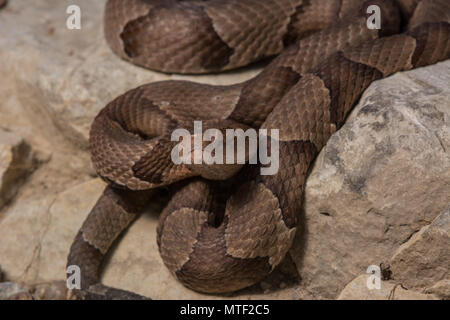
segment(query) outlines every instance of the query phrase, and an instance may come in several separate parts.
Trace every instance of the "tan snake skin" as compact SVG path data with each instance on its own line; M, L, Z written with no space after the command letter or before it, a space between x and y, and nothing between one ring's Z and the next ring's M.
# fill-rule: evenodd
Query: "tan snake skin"
M160 217L157 240L162 260L179 281L196 291L214 293L235 291L256 283L273 271L287 253L294 239L305 181L312 162L334 132L339 129L365 89L374 81L401 71L432 64L450 58L450 3L446 0L334 0L127 0L108 0L105 12L105 37L115 53L133 63L164 72L199 73L228 70L280 53L257 77L243 83L229 86L214 86L182 81L170 81L148 84L129 91L112 101L101 111L92 124L90 142L93 163L98 174L110 184L85 221L74 241L67 264L81 266L83 288L76 293L83 299L139 299L144 297L122 290L106 287L100 283L100 267L104 256L116 238L139 214L151 199L155 188L169 186L173 195ZM279 129L280 169L275 176L261 176L258 165L175 165L171 159L171 151L176 143L170 141L171 132L178 127L193 131L193 120L202 120L205 128L252 128ZM367 29L366 6L374 4L381 6L382 30Z

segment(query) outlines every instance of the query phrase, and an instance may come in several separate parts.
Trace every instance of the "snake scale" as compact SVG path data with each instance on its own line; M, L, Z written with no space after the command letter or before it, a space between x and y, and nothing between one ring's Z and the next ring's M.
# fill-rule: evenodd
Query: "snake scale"
M81 270L81 289L75 292L82 299L145 299L139 295L100 284L100 272L103 258L122 231L128 227L152 200L158 187L169 187L172 196L160 216L157 241L162 259L174 276L186 286L199 292L216 293L236 291L256 283L273 271L287 253L294 239L304 186L310 166L331 135L339 129L365 89L374 81L398 72L428 65L450 58L450 4L447 0L137 0L108 0L105 11L104 30L107 42L117 55L135 64L163 72L196 74L234 69L265 58L277 55L259 75L245 82L228 86L215 86L184 81L167 81L147 84L129 91L113 100L98 115L91 126L90 145L93 163L97 173L109 184L86 219L73 242L68 259L68 265L78 265ZM173 164L171 153L175 143L169 137L175 128L186 128L192 133L194 120L203 120L204 128L279 129L279 171L276 175L261 176L258 164L215 165L199 164ZM367 28L367 7L376 4L381 10L381 30Z

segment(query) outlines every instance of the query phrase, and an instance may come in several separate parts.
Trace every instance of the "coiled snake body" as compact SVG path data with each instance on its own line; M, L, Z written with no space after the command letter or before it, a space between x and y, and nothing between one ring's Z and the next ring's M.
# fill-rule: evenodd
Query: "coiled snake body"
M135 294L101 285L99 275L101 262L114 240L136 218L151 199L155 188L170 186L174 194L160 217L157 240L164 263L181 282L194 290L211 293L231 292L252 285L270 273L283 259L294 239L305 180L311 163L333 133L342 126L348 114L370 83L397 72L435 63L450 58L450 4L447 0L244 0L108 0L105 12L105 36L113 51L123 58L139 65L164 72L195 73L215 72L239 67L260 59L279 54L258 76L246 82L229 86L213 86L182 81L170 81L148 84L129 91L112 101L101 111L92 124L90 142L93 163L98 173L109 185L88 216L72 244L67 264L81 267L82 287L77 293L84 299L143 298ZM239 165L173 164L171 152L175 144L169 137L175 128L186 128L192 132L195 119L203 121L203 128L279 129L279 172L271 176L259 175L260 165ZM367 28L367 7L376 4L381 10L381 30Z

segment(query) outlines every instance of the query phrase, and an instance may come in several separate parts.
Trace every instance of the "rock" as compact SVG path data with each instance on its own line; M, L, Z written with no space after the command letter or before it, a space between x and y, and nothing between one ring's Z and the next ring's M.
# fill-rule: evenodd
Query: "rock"
M0 222L0 254L2 267L9 279L26 283L33 284L65 279L65 266L70 246L78 230L87 214L103 191L104 184L99 178L77 185L54 195L35 199L28 199L21 201L10 210Z
M0 250L1 264L10 279L31 284L65 281L65 267L71 243L84 220L104 189L105 184L98 178L77 185L59 193L54 198L38 199L22 201L12 209L0 223ZM184 287L171 275L161 260L156 242L156 228L161 205L152 205L129 229L111 252L107 260L103 276L103 282L108 285L133 291L157 299L176 299L187 298L204 299L223 298L196 293ZM288 258L273 275L265 280L264 291L259 284L243 291L229 296L229 298L246 299L250 298L299 299L300 296L295 287L299 280L291 275L296 272L292 262ZM39 293L42 287L36 286L37 295L31 290L36 299L43 296L61 298L64 294L61 289L48 289L43 293Z
M419 288L430 287L439 281L444 280L450 281L450 204L430 225L423 227L420 231L416 233L405 243L398 248L391 260L391 265L394 279L407 288ZM450 285L446 290L450 292Z
M9 282L4 282L0 283L0 300L32 300L32 297L27 288L17 283Z
M74 2L70 0L50 0L40 1L38 5L30 5L28 0L17 0L10 3L2 12L0 23L0 57L2 64L0 71L10 81L16 80L18 97L25 109L24 115L33 118L33 123L37 129L45 131L47 138L53 141L62 137L79 147L87 148L88 131L93 118L109 101L128 90L148 82L172 79L192 80L214 84L226 84L238 82L248 79L260 71L260 67L231 72L224 75L188 76L174 76L150 71L132 65L115 56L106 44L103 35L103 10L106 0L80 0L76 3L81 9L81 30L66 28L66 8ZM34 20L29 17L39 17Z
M37 160L34 155L29 144L22 139L22 138L4 130L0 130L0 209L12 199L16 194L18 190L25 181L28 176L36 169L37 164Z
M431 287L425 290L426 293L434 294L442 299L450 300L450 280L446 279L444 280L439 281Z
M65 300L69 297L68 292L65 281L53 281L55 282L43 283L39 284L30 286L25 286L17 283L11 282L6 282L0 283L0 300Z
M66 281L54 281L52 282L36 284L29 289L32 294L34 300L66 300L68 297L68 290L66 285Z
M450 87L450 60L433 66L397 74L387 79L373 83L368 89L342 129L333 136L318 157L307 181L304 202L304 211L300 218L300 229L290 252L302 279L302 288L317 298L335 298L346 284L373 264L377 265L390 259L399 246L407 241L415 233L435 219L448 203L450 191ZM439 250L445 248L442 243ZM443 270L434 270L441 274Z
M380 289L368 289L367 282L370 275L361 275L346 285L338 297L338 300L435 300L438 298L431 294L425 294L415 291L407 290L400 285L390 281L388 282L382 281Z

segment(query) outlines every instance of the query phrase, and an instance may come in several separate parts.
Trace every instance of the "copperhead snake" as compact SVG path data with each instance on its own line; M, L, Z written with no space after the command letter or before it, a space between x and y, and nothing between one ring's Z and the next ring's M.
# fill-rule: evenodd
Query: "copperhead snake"
M109 184L84 222L71 247L67 264L81 267L81 289L75 292L82 299L140 299L145 297L123 290L107 287L100 283L101 262L113 242L140 214L159 187L170 187L172 197L160 216L157 241L162 259L174 276L186 286L199 292L212 293L232 292L255 284L272 272L288 252L294 238L306 178L311 165L332 134L339 129L365 89L374 81L398 72L428 65L450 58L450 4L447 0L229 0L109 0L106 5L104 20L105 37L112 50L123 59L144 67L163 72L196 74L234 69L265 58L278 55L259 75L245 82L228 86L214 86L183 81L168 81L147 84L129 91L113 100L98 115L91 126L90 143L93 164L99 176ZM175 143L170 140L170 133L177 128L186 128L192 132L193 120L202 120L205 128L279 129L279 172L274 176L259 175L260 165L175 165L169 155ZM381 7L382 24L380 31L367 28L367 8L370 4Z

